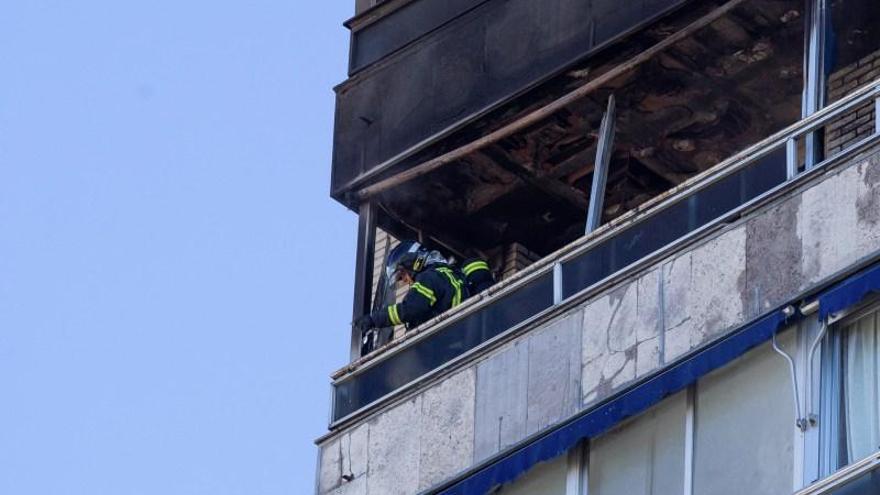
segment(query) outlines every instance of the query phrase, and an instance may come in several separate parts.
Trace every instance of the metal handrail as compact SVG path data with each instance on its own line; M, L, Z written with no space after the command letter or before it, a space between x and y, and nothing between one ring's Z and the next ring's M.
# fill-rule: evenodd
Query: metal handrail
M880 467L880 452L877 452L867 457L836 472L828 477L798 491L793 495L821 495L838 488Z
M423 325L416 332L414 336L403 341L386 352L371 356L365 361L357 361L343 368L347 372L335 374L334 384L352 377L393 356L417 342L434 334L446 327L490 305L499 298L512 293L540 277L552 273L555 263L563 263L579 256L598 244L613 237L634 223L643 221L678 203L680 199L710 186L784 146L789 154L795 153L797 149L788 143L820 128L839 115L880 96L880 78L861 87L840 100L772 135L721 162L717 165L643 204L593 232L565 246L536 262L512 278L470 301Z

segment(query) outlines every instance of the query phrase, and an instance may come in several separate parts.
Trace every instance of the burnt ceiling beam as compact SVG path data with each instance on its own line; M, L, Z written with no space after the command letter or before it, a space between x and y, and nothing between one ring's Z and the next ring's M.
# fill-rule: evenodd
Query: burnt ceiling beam
M730 0L684 28L670 35L649 48L637 54L626 62L614 67L568 93L544 106L527 114L512 122L469 143L413 167L396 175L379 181L358 191L355 195L359 201L363 201L389 188L394 187L431 172L447 164L458 162L469 155L503 139L537 124L573 103L622 76L628 75L633 70L662 52L714 22L745 2L747 0Z
M489 185L483 186L469 194L464 213L470 215L476 213L489 206L501 198L515 191L524 185L521 181L517 181L509 184L499 185Z
M672 186L676 186L682 183L689 178L689 175L680 173L672 172L659 160L647 154L634 154L632 158L636 160L650 172L666 181Z
M586 173L591 173L595 165L594 161L597 149L595 142L583 150L560 162L547 172L547 176L556 179L561 179L577 171L586 170Z
M565 197L572 197L571 203L575 206L579 206L583 204L580 199L575 199L570 190L574 191L580 194L579 190L569 187L566 180L569 175L578 172L582 175L587 175L593 171L596 152L596 144L594 143L584 149L559 162L548 171L534 171L534 176L537 181L546 186L543 190L547 192L560 190ZM508 184L484 185L469 195L466 213L472 214L482 209L502 197L513 192L527 184L521 177L517 176L518 180ZM482 153L478 153L468 159L471 163L477 166L494 166L507 170L487 158ZM559 185L551 184L551 180L556 181ZM552 194L559 196L556 192Z
M494 147L484 150L486 160L515 175L522 183L533 187L551 196L562 200L578 211L585 211L589 203L585 193L559 181L543 172L539 172L513 159L509 158L505 152L498 147ZM516 183L511 190L516 189Z

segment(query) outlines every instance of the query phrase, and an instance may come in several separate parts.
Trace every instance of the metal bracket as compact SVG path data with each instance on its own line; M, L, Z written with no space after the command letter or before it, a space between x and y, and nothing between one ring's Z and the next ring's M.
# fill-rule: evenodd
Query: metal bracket
M554 305L558 304L562 302L564 298L563 289L563 278L562 263L556 262L553 266L552 274L553 278L553 303Z
M875 134L880 135L880 98L876 98L874 103L875 121Z
M794 178L798 174L797 139L793 137L786 140L786 159L787 177L789 180Z
M792 384L795 407L796 419L796 425L803 433L807 428L807 420L802 416L799 395L799 390L794 360L791 355L782 350L778 345L777 338L777 329L774 329L771 340L773 349L784 358L788 362ZM787 318L795 314L795 310L793 306L788 306L783 309L783 313Z
M812 390L813 364L815 353L827 330L827 323L823 320L821 329L810 345L807 356L807 388L805 392L807 415L802 415L796 369L794 358L779 347L777 340L777 330L773 332L771 341L774 351L781 355L788 363L791 377L796 417L796 425L801 432L805 432L808 428L818 425L819 416L813 410ZM787 320L797 312L793 306L787 306L782 311ZM811 305L809 313L815 311L817 305Z
M818 415L814 412L813 395L813 363L815 352L825 335L827 331L828 324L824 319L821 323L821 328L819 332L809 348L808 355L807 373L808 379L807 403L808 409L808 414L807 418L811 426L818 424Z

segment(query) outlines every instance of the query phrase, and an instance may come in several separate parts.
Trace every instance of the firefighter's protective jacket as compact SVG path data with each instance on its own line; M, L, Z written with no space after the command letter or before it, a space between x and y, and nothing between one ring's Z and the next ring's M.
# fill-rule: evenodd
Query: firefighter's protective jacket
M487 262L480 258L471 258L461 263L461 273L463 274L470 296L476 295L492 286L495 282L494 277Z
M455 270L444 264L437 263L428 266L416 275L413 283L402 302L389 305L379 309L372 313L371 317L375 326L380 328L404 324L409 328L413 328L447 310L460 304L468 295L466 284L461 275Z

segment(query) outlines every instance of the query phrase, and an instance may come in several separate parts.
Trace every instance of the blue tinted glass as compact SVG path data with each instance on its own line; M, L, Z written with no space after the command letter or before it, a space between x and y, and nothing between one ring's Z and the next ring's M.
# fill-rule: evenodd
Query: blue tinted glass
M718 218L786 181L785 150L781 148L731 175L684 198L661 211L641 220L582 254L563 264L563 295L568 297L598 282L604 278Z
M552 306L552 274L546 274L483 308L445 327L434 334L387 358L365 371L337 384L335 388L335 403L333 419L337 420L394 391L544 310Z
M875 495L880 493L880 470L874 468L874 470L859 477L843 486L827 493L829 495Z

